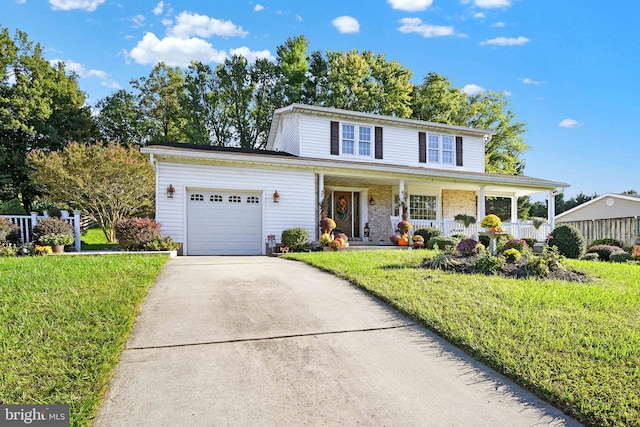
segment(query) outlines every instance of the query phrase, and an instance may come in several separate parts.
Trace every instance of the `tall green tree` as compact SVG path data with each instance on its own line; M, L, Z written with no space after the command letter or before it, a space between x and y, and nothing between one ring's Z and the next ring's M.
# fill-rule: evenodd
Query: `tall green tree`
M305 102L305 83L307 79L307 72L309 68L307 50L310 45L304 35L296 37L288 38L283 45L277 47L277 63L279 70L282 74L284 90L284 99L286 104Z
M185 132L190 143L224 146L230 145L232 136L228 105L226 104L221 88L221 83L217 73L208 65L198 62L193 62L189 67L185 79L185 90L180 97L180 103L186 127Z
M67 73L63 64L52 65L44 58L41 46L30 41L27 34L18 30L13 39L6 28L0 28L0 102L0 199L12 199L20 196L27 210L35 195L35 191L29 180L29 170L26 164L26 155L31 149L55 150L74 140L90 140L96 137L96 128L85 102L87 97L79 89L75 75Z
M421 85L417 86L414 91L413 104L413 118L449 124L492 130L496 133L485 146L485 164L487 172L516 175L522 174L525 164L522 156L529 147L524 141L525 123L517 120L514 113L509 108L509 101L504 94L488 91L472 96L466 95L461 89L453 87L448 79L436 73L429 73Z
M50 152L39 149L31 151L28 156L28 163L32 170L31 177L41 191L51 201L58 205L81 210L83 215L95 221L100 227L110 242L116 241L113 224L121 219L153 213L155 194L155 176L147 157L141 154L138 147L125 147L111 141L108 145L71 143L61 150Z
M135 95L128 91L121 89L97 102L96 106L99 111L95 119L97 123L102 140L107 141L113 141L125 146L139 145L144 146L149 138L149 123L145 120L143 112L139 106Z
M131 80L132 87L139 91L138 96L139 105L145 115L145 119L150 125L149 142L182 141L186 140L185 131L185 121L181 109L179 99L184 90L185 80L183 71L178 67L171 67L161 61L154 68L148 77Z

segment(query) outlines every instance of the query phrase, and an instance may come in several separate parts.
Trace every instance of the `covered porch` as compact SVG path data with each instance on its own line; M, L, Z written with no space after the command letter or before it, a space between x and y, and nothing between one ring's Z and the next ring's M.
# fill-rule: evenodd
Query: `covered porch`
M433 171L423 171L419 174L372 174L361 171L357 173L338 171L328 171L316 173L318 210L317 215L318 222L322 216L332 217L337 223L336 231L347 234L351 241L388 242L402 218L402 211L406 208L407 218L415 229L430 227L438 228L445 235L461 234L472 236L481 231L480 222L485 215L493 212L486 212L486 198L497 197L510 199L510 218L502 218L504 230L518 238L534 238L541 241L554 229L553 219L555 215L554 195L564 188L566 184L526 177L475 173L451 173L447 171L436 171L435 175L454 175L454 177L433 176ZM549 222L536 228L531 221L524 221L518 217L518 197L545 194L549 201ZM476 217L476 223L467 226L453 219L458 213Z

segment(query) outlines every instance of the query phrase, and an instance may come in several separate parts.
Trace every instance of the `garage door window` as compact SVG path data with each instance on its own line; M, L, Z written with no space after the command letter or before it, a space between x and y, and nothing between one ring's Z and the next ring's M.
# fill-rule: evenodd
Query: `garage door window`
M237 196L233 195L235 196L229 196L229 203L241 203L242 201L242 200L241 196Z
M259 202L259 198L255 196L251 196L247 197L247 203L252 204L258 204Z
M211 196L210 197L210 201L213 202L220 203L218 202L223 202L223 197L220 195L213 195Z
M193 201L204 201L204 196L201 194L193 194L190 196L190 200Z

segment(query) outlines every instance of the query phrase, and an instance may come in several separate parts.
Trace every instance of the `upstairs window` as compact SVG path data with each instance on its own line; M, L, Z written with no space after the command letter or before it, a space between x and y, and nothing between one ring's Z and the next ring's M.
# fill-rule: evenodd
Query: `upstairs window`
M360 156L371 156L371 128L367 127L359 127L359 141L358 148Z
M366 157L371 157L372 149L372 127L360 126L349 124L343 124L342 127L341 141L342 145L341 153L345 155L350 155Z
M346 124L342 126L342 153L344 154L355 155L355 125L346 125Z
M445 135L429 134L428 139L427 155L428 163L437 163L447 165L455 165L454 140L454 136Z

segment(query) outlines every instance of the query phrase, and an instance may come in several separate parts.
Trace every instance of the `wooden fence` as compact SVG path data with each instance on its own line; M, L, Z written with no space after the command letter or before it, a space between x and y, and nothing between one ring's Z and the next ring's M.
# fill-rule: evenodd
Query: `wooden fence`
M573 225L581 231L585 238L588 245L596 240L607 238L618 240L625 247L629 247L633 246L640 232L639 227L638 218L622 218L563 222L558 222L555 226L564 225Z

